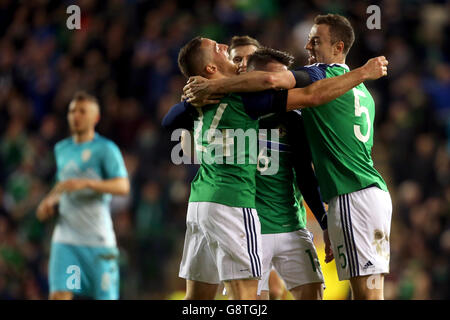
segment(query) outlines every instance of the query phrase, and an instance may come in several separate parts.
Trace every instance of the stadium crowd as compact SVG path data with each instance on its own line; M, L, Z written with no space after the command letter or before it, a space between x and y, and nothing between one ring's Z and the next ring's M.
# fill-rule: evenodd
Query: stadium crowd
M123 153L132 185L131 196L113 198L112 213L120 252L121 299L167 299L173 292L183 289L184 281L177 276L184 236L189 184L196 172L196 165L174 165L169 157L174 144L160 126L161 119L172 105L178 102L185 82L177 67L178 49L194 36L200 35L226 43L235 35L251 35L265 45L290 52L296 57L296 67L306 64L305 44L315 14L338 13L349 18L355 28L356 41L347 58L350 68L363 64L370 57L385 55L389 61L389 76L367 84L376 102L377 110L373 154L375 166L386 180L393 200L393 217L391 235L391 273L386 277L385 294L386 299L450 299L450 124L449 3L444 1L381 1L381 29L368 29L366 25L368 1L332 1L220 0L214 1L196 0L189 4L182 1L84 0L76 2L81 8L81 30L68 30L66 8L73 2L46 0L26 1L0 0L0 299L46 299L48 294L47 267L53 224L42 224L35 217L37 205L54 183L55 165L53 154L53 144L69 134L66 114L69 101L77 90L83 89L99 97L102 116L97 129L99 133L115 141Z

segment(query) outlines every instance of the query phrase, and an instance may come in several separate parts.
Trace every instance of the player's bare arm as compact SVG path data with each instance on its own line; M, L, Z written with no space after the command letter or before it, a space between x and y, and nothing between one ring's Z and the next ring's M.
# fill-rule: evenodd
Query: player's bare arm
M369 60L365 65L343 75L331 78L324 79L317 81L310 85L304 88L296 88L288 91L287 106L287 111L290 111L301 108L312 107L324 104L333 100L344 94L346 92L359 84L367 80L374 80L387 75L387 69L388 61L383 55Z
M115 178L103 180L91 179L70 179L60 182L56 187L56 192L60 193L67 192L71 192L80 190L85 189L90 189L100 193L107 193L115 195L125 195L129 193L130 188L129 179L124 177L119 177Z
M41 201L37 209L36 214L38 220L43 221L48 219L54 215L55 213L55 205L59 203L60 194L56 192L54 187L51 192Z
M196 106L214 103L218 103L217 99L214 99L214 94L223 94L233 92L251 92L262 91L272 89L290 89L295 87L296 81L293 75L290 71L271 72L261 71L253 71L241 75L225 78L209 80L200 76L191 77L188 81L187 85L183 88L184 95L188 98L188 102Z
M125 195L129 193L130 185L128 178L119 177L106 180L86 179L70 179L57 183L53 189L49 193L41 202L38 207L36 214L39 220L43 221L49 218L55 214L55 205L58 204L61 194L65 192L71 192L86 189L90 189L102 193L108 193L116 195Z

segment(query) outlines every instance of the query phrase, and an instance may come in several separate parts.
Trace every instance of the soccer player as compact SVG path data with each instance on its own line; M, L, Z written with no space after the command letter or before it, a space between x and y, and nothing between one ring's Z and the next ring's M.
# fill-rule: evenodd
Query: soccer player
M234 64L238 66L237 73L241 74L247 71L247 61L249 56L262 46L257 40L249 36L233 36L230 44L228 50L231 59ZM273 266L269 276L270 284L274 284L269 287L269 295L274 299L279 299L287 294L287 290L285 284L276 271ZM266 292L263 292L264 298L266 298ZM273 290L276 286L277 290Z
M282 132L280 144L274 143L284 149L279 153L280 169L275 175L260 175L259 171L266 168L268 164L263 167L258 167L258 172L256 179L256 209L261 222L261 229L263 245L263 274L260 286L262 299L269 299L269 280L279 282L279 286L284 289L284 284L277 274L280 274L295 299L321 299L323 295L323 277L311 235L306 229L306 211L302 201L302 193L323 230L327 228L326 213L320 194L317 181L311 165L311 157L300 114L293 112L283 115L276 115L262 118L259 122L259 129L265 129L278 128ZM229 47L230 58L238 67L238 73L244 73L247 69L273 72L287 70L293 64L293 57L286 53L268 48L262 48L258 41L248 36L234 36ZM300 191L294 189L294 177L296 177ZM270 141L266 147L260 143L260 147L269 149L274 142ZM269 270L272 265L276 266L275 270ZM289 139L292 135L296 139ZM260 138L267 141L267 137ZM293 164L296 168L294 174ZM249 59L251 63L247 66Z
M95 127L100 118L99 106L96 98L83 92L78 92L69 104L68 121L72 136L57 143L54 149L57 167L57 183L47 196L42 200L37 210L37 219L44 221L59 212L52 238L49 267L50 300L69 300L75 298L84 298L110 300L119 299L119 277L118 252L109 206L112 195L127 195L130 187L123 158L117 145L95 132Z
M318 187L317 181L311 165L311 157L308 143L304 131L301 116L297 112L293 111L288 113L268 116L259 120L259 129L266 129L278 128L280 133L278 147L279 151L279 171L273 175L263 175L262 172L267 169L268 163L258 167L258 172L256 176L256 209L261 222L261 227L263 251L263 274L260 286L262 299L269 299L269 280L270 268L272 264L286 284L287 288L295 299L322 299L324 281L312 235L306 228L306 210L303 204L303 193L307 203L315 214L322 228L326 230L326 213ZM287 53L268 48L261 48L248 57L248 63L246 67L248 71L257 70L272 72L287 70L293 62L294 58ZM278 152L270 149L277 146L277 141L271 141L269 130L266 135L260 138L269 142L259 144L261 149L259 154L263 155L269 152ZM262 152L266 149L271 151ZM298 185L298 191L295 179Z
M238 67L237 72L239 74L246 72L247 66L248 57L261 47L262 47L260 43L255 39L249 36L233 36L230 45L228 49L229 54L232 61Z
M187 228L182 261L179 276L187 280L186 299L214 299L219 282L223 281L232 299L255 299L258 281L261 273L261 240L259 219L255 211L255 181L256 165L251 164L251 153L247 148L234 157L244 155L246 165L236 164L220 164L215 162L203 161L192 184L187 216ZM173 106L163 120L163 125L167 128L190 128L193 120L185 121L181 114L192 113L195 120L194 131L198 158L214 159L212 155L210 129L224 130L234 128L245 131L258 128L256 118L263 114L287 111L306 106L315 106L332 100L366 79L376 79L386 74L385 63L382 58L373 58L365 66L334 79L324 79L304 88L299 88L284 92L269 93L259 98L259 102L265 101L265 104L244 102L243 96L231 94L219 100L208 100L212 104L195 110L185 101ZM236 67L228 58L227 46L206 38L197 37L193 39L179 51L179 65L182 72L186 77L202 75L210 79L225 79L236 74ZM264 88L273 84L277 87L289 86L282 77L277 77L282 82L266 81L260 86ZM263 79L275 79L272 73L262 72Z
M384 274L389 273L389 241L392 210L392 203L386 184L374 167L371 155L373 143L373 125L375 113L374 101L366 87L362 83L335 100L315 108L306 108L303 113L305 128L310 143L314 166L324 200L329 204L328 215L328 230L333 250L326 251L326 263L335 257L339 280L350 280L354 299L383 299ZM350 70L344 61L354 41L354 31L348 20L341 15L329 14L316 16L306 47L310 55L309 62L314 64L297 70L294 74L280 75L292 79L314 82L348 74ZM255 72L247 73L247 79L230 78L225 81L210 81L198 78L191 79L191 84L186 87L187 96L191 102L208 100L209 92L220 93L258 90L266 80Z

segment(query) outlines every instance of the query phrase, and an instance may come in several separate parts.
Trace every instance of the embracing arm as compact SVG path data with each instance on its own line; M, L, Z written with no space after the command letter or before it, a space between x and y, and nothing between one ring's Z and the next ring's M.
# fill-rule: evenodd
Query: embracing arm
M315 82L304 88L298 88L289 90L287 100L287 111L301 108L318 106L334 100L364 81L377 79L387 74L387 67L388 61L383 57L371 58L364 66L363 66L339 76L320 80Z
M210 100L213 94L223 94L235 92L254 92L272 89L287 89L294 88L296 84L296 79L291 71L271 72L257 71L253 71L241 75L225 78L208 80L208 79L198 76L190 78L187 84L183 89L183 93L187 97L189 102L196 106L202 106L209 103L218 102Z
M270 72L260 71L253 71L241 75L227 78L210 80L210 87L211 92L220 93L243 92L248 92L261 91L271 89L289 89L294 88L296 81L291 71Z
M179 103L171 107L171 108L168 112L164 117L162 121L162 126L169 130L179 129L177 128L191 129L193 125L193 114L195 111L194 107L185 101Z

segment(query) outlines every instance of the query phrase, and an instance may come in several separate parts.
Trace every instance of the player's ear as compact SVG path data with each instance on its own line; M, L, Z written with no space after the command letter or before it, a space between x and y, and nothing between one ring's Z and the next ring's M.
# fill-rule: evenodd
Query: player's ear
M344 49L344 42L342 41L338 41L338 42L334 44L333 49L333 54L335 55L342 54Z
M213 74L217 72L217 67L215 65L211 64L208 64L206 65L204 71L205 69L206 74Z

